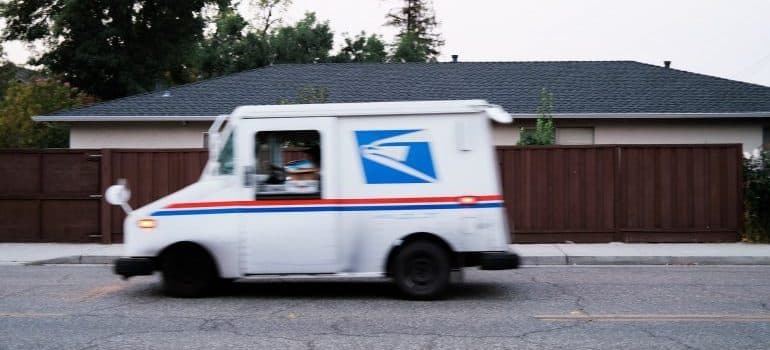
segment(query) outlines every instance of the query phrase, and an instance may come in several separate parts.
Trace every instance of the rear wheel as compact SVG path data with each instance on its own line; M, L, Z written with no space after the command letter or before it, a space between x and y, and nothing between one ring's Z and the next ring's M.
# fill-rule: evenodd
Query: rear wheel
M396 257L393 274L397 286L404 296L411 299L428 300L439 298L448 288L451 270L449 253L442 247L428 241L417 241L404 246Z
M219 280L219 278L214 261L206 251L199 247L190 245L172 248L163 255L161 259L161 268L164 292L169 295L180 297L198 297L205 296L211 293Z

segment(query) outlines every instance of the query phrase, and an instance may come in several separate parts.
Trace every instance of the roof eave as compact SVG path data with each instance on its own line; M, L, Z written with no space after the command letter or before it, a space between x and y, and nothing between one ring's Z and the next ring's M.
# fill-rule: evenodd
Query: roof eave
M708 119L741 118L770 118L770 112L741 112L719 113L640 113L552 113L553 119ZM539 115L535 113L510 113L516 119L535 119Z
M33 116L32 119L36 122L142 122L159 121L163 122L174 121L213 121L217 116L76 116L58 115L56 116L44 115L42 116Z
M731 113L552 113L553 119L703 119L748 118L770 118L770 112L735 112ZM53 116L45 116L33 116L32 119L37 122L154 122L193 121L209 122L214 120L217 116L69 116L65 115ZM539 116L535 113L509 113L515 119L534 119Z

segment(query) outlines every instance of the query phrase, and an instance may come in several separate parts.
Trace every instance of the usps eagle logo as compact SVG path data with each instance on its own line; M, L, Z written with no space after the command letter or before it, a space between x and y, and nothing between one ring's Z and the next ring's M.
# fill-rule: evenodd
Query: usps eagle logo
M437 179L430 148L429 138L426 131L421 129L414 129L410 130L377 130L355 131L361 160L367 184L427 183L436 183Z

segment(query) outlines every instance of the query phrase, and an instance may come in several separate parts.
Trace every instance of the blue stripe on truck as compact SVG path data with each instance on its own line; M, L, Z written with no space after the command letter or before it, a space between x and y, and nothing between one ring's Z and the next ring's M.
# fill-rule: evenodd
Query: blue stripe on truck
M366 206L327 206L305 207L247 207L225 208L192 209L184 210L162 210L151 213L152 216L202 215L243 213L270 213L293 212L332 212L337 211L341 212L360 211L382 211L405 210L427 210L450 209L470 209L493 208L499 208L504 205L500 202L495 203L477 203L472 205L456 204L422 204L408 205Z

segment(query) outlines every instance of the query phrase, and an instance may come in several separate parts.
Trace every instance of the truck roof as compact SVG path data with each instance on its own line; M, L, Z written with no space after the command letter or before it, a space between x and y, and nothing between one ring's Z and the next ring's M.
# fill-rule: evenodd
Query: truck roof
M484 100L445 100L441 101L378 102L350 103L297 104L275 105L241 106L236 108L232 113L232 117L244 119L261 118L319 117L328 116L342 117L365 116L423 115L444 114L486 113L492 120L502 123L508 123L512 122L512 117L499 106L491 104Z

